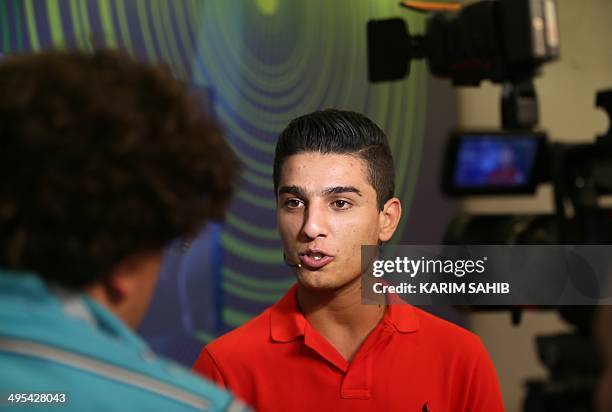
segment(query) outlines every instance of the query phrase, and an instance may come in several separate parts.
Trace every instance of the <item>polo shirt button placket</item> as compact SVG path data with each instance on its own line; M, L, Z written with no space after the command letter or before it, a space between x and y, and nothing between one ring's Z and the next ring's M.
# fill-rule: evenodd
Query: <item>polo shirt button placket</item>
M344 376L341 387L341 398L346 399L358 399L367 400L371 398L369 386L369 376L363 376L366 375L365 371L353 370L351 368Z
M371 389L373 363L375 362L375 354L377 349L380 350L381 345L384 346L395 332L395 327L391 324L383 320L379 327L375 329L358 352L349 366L342 382L341 397L348 399L362 399L366 400L371 398L370 387Z
M344 376L341 386L341 398L348 399L358 399L367 400L371 398L370 388L371 382L371 372L373 359L371 350L366 351L368 352L357 353L350 364L347 371Z

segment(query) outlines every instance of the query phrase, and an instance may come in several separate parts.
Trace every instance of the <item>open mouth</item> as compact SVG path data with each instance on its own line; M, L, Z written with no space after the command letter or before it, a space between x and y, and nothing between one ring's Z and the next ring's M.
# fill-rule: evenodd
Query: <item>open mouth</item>
M314 269L318 269L325 266L333 260L333 256L331 256L319 251L313 251L309 250L300 254L299 257L301 262L303 266Z

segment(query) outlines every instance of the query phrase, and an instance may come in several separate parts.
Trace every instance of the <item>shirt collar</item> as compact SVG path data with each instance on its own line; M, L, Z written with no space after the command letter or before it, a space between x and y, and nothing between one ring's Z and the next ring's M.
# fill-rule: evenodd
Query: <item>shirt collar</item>
M289 342L303 336L305 332L306 320L299 308L297 300L297 284L294 284L282 298L270 308L270 335L273 340L279 342ZM414 307L406 303L399 303L402 302L396 295L389 295L388 300L389 304L381 322L391 323L399 333L405 333L414 332L418 330L419 323L417 314Z
M271 307L270 318L271 337L274 341L283 342L288 342L304 335L306 320L299 309L297 301L297 284L294 284L284 296L276 303Z
M63 296L58 296L55 289L50 289L47 283L39 275L29 272L10 271L0 268L0 303L11 302L7 299L14 299L21 305L48 312L50 317L60 312L63 319L74 319L74 316L66 317L66 315L75 315L71 308L67 313L64 303ZM87 312L86 318L79 315L75 317L96 329L101 330L115 338L127 343L138 349L146 349L147 345L144 341L117 317L107 309L97 303L85 293L72 295L72 299L80 299L83 306L78 310ZM45 331L40 331L44 336Z
M66 314L75 318L81 319L93 326L97 326L94 316L84 301L83 297L80 293L68 291L68 290L58 286L49 286L50 291L53 292L60 302Z
M407 303L394 302L393 298L388 300L391 304L387 305L387 310L385 317L389 323L391 323L399 333L406 333L415 332L418 330L419 324L418 317L415 308Z

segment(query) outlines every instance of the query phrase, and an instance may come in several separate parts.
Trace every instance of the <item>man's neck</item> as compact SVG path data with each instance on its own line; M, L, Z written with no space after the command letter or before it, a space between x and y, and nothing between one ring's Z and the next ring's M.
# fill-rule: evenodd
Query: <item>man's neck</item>
M338 290L328 291L313 291L298 285L298 301L301 310L310 325L332 344L344 358L350 361L370 333L382 319L385 309L385 305L362 305L361 300L360 278Z

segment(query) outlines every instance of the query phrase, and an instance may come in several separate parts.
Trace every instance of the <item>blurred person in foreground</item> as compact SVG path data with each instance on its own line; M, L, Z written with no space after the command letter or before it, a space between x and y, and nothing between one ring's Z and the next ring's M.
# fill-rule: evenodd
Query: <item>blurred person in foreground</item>
M500 389L495 370L484 346L476 335L408 304L362 305L361 292L361 245L380 245L389 241L395 232L401 215L401 202L394 194L394 165L387 138L382 130L369 119L359 113L330 109L305 115L292 121L280 135L276 147L274 166L274 185L277 203L277 223L287 263L295 273L298 282L275 304L259 316L206 346L194 366L196 370L227 388L260 411L341 411L496 412L503 411ZM387 297L388 302L399 299L392 295Z
M64 410L146 411L239 410L243 407L228 394L178 366L155 356L133 331L145 313L156 284L164 247L174 238L195 235L207 220L221 218L232 194L239 166L218 125L202 110L185 85L173 78L168 68L147 66L117 52L101 51L93 53L55 52L7 57L0 64L0 272L0 409L12 410L17 405L59 407Z

